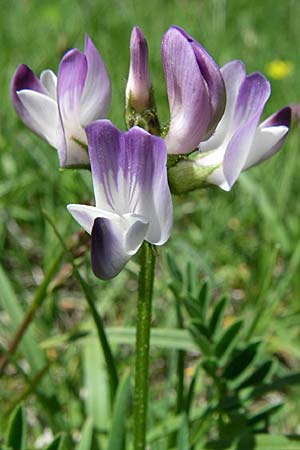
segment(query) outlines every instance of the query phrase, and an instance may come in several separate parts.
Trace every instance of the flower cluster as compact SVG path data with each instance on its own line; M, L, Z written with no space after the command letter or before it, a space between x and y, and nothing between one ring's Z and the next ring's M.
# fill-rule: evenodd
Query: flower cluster
M95 206L68 204L69 212L91 236L91 257L94 274L103 279L109 279L118 274L132 255L138 251L144 240L154 245L162 245L169 239L172 223L172 206L170 190L180 194L211 183L229 191L242 171L251 167L270 157L281 147L289 131L291 119L291 108L286 106L259 124L263 109L270 94L270 84L261 73L247 74L241 61L231 61L220 69L205 49L182 29L172 25L162 37L161 52L169 103L170 119L166 132L161 134L148 67L148 50L146 40L137 26L133 28L130 43L130 65L126 93L126 123L130 129L126 132L119 131L107 118L111 94L109 78L103 62L91 39L86 35L84 52L74 49L67 52L60 62L57 77L50 69L41 73L39 80L26 65L20 65L13 76L10 92L14 108L26 126L57 149L60 167L91 167L95 199Z

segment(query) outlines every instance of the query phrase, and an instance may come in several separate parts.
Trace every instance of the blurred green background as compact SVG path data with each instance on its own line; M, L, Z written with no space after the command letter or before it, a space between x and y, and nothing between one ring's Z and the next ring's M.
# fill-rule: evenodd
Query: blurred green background
M287 104L300 101L300 41L299 30L300 2L296 0L170 0L145 2L141 1L65 0L0 0L0 240L0 309L1 345L5 346L18 320L9 306L15 302L25 310L45 271L59 250L59 244L52 230L43 217L42 208L48 212L64 237L78 231L78 226L68 214L65 205L93 199L89 173L58 170L56 152L25 128L16 116L9 99L9 82L17 64L26 63L38 76L46 67L56 71L62 54L72 46L83 50L84 34L88 33L99 50L106 65L112 83L112 101L109 118L123 130L124 94L129 61L129 40L132 26L138 24L148 41L151 76L161 123L168 122L168 105L160 55L161 36L172 23L182 27L205 47L220 66L232 59L243 59L248 72L260 71L269 77L272 87L272 95L265 109L264 117ZM174 198L175 215L172 237L161 253L157 269L156 297L153 326L175 326L172 298L168 290L168 279L165 258L166 250L175 255L181 268L191 260L198 280L207 277L212 281L213 293L228 292L232 300L230 320L236 315L250 320L258 314L259 318L254 334L264 336L266 346L288 368L299 370L300 360L300 282L299 273L300 251L300 186L299 129L295 126L284 147L273 159L243 175L231 192L226 193L217 188L195 192L183 198ZM89 319L81 293L73 279L67 277L63 288L51 292L35 322L35 340L39 342L86 324ZM82 372L89 374L89 364L95 357L74 344L62 352L54 348L56 363L54 379L58 380L58 405L73 431L81 426L83 414L78 393L84 384ZM136 260L130 262L124 272L110 283L99 282L90 273L88 251L83 262L83 269L97 294L100 308L108 325L134 326L137 265ZM298 394L291 390L286 404L273 424L276 432L299 433L299 407ZM24 375L13 367L0 384L1 410L13 404L24 387ZM54 430L59 431L60 419L48 418L33 426L33 435L37 436L47 421ZM132 350L124 348L120 357L124 368L129 367ZM154 385L159 385L161 372L165 373L158 361L153 369ZM31 396L33 416L39 416L39 407ZM89 411L98 407L87 402L85 408ZM25 373L30 373L25 355ZM153 354L161 362L161 353Z

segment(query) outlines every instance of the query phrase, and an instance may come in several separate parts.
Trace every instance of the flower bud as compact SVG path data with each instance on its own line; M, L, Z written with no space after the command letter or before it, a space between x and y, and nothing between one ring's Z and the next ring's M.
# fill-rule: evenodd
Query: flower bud
M126 109L129 107L140 113L151 106L151 85L148 67L148 50L147 43L142 33L136 25L132 30L130 42L130 63L129 74L126 89Z

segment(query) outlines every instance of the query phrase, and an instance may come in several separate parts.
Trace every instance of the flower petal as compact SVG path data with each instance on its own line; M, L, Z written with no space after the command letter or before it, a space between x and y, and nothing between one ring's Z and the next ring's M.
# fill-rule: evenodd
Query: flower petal
M61 133L61 127L58 114L57 103L47 95L31 90L26 89L17 92L19 99L23 106L30 121L30 128L37 134L44 139L56 149L60 139Z
M211 116L206 135L208 136L213 133L224 112L226 103L225 85L219 68L213 59L199 43L192 39L191 41L191 45L193 49L202 74L207 84L209 92L209 97L211 109ZM205 140L205 137L201 138Z
M199 68L198 63L193 50L185 35L175 27L171 27L163 36L161 49L163 65L166 80L170 110L170 123L169 130L165 139L168 152L176 154L183 153L189 153L196 147L205 135L211 120L211 111L208 88Z
M78 164L88 164L88 158L87 153L83 148L86 143L86 138L85 133L80 123L80 114L81 98L87 74L87 61L86 56L82 54L79 50L73 49L66 53L62 59L58 70L57 89L57 95L59 111L62 125L64 132L64 137L59 154L60 160L62 166L68 166Z
M106 218L111 219L109 218L114 218L114 214L93 206L88 205L74 204L70 204L66 206L68 210L77 222L84 228L87 233L91 234L93 226L95 219L99 217Z
M117 216L113 219L103 218L96 218L92 229L91 238L91 258L93 270L96 276L102 279L109 279L114 277L121 271L132 255L136 253L141 245L145 236L149 224L141 217L137 215L128 215L126 218Z
M80 102L81 107L80 116L80 122L84 127L96 119L100 119L106 117L108 110L111 98L110 83L108 75L104 64L99 53L88 35L85 36L85 48L84 52L87 62L87 73L85 83Z
M54 100L57 101L57 92L56 94L57 88L57 78L55 74L50 70L45 70L41 73L40 78L40 80L43 86L47 91L48 95Z
M32 122L31 118L23 104L18 96L17 92L25 89L35 91L46 95L46 91L41 83L28 66L23 64L19 65L15 72L11 81L10 88L10 94L11 100L16 111L19 116L22 120L26 126L32 129Z
M240 87L232 119L231 126L232 130L236 130L228 145L224 156L223 167L224 174L229 190L232 186L245 166L254 138L259 119L265 104L270 94L270 86L268 81L259 73L253 73L245 78Z
M151 135L139 127L134 127L124 134L125 145L127 152L127 157L130 164L131 170L127 175L127 179L131 185L131 191L132 207L135 204L134 212L143 216L149 221L149 228L146 235L145 240L156 245L162 245L168 240L171 231L173 214L171 197L167 179L167 155L165 143L161 138Z
M206 152L217 149L220 145L227 145L231 137L229 134L231 129L230 126L234 110L240 87L246 76L245 69L243 63L237 59L228 63L221 68L221 72L225 83L226 93L226 107L223 116L211 138L204 142L201 142L199 149L202 152Z
M149 227L146 238L150 242L157 245L161 245L168 239L172 223L172 208L170 192L167 181L166 162L166 149L163 139L151 135L141 128L134 127L124 134L106 120L99 120L86 127L94 189L96 206L110 212L114 212L120 215L128 213L140 214L149 221Z
M281 148L289 131L291 122L291 107L285 107L275 113L258 126L255 135L244 169L249 168L269 158Z

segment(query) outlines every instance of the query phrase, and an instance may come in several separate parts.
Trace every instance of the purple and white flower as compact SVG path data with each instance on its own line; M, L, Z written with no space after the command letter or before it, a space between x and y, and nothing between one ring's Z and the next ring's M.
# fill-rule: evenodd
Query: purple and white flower
M264 107L270 95L270 84L261 73L253 73L247 76L242 62L236 60L228 63L221 69L222 75L225 82L227 100L225 112L212 137L199 145L200 154L195 161L199 167L215 167L205 181L219 186L226 191L230 190L242 171L256 165L270 157L280 149L289 131L291 119L291 107L285 107L275 113L259 125L259 121Z
M192 152L198 145L212 134L222 116L225 106L225 92L224 83L219 69L215 62L200 44L194 40L182 29L172 26L163 36L161 48L162 58L166 81L170 111L170 122L168 132L165 138L168 154L184 154Z
M86 34L84 54L77 49L72 49L65 54L60 63L57 76L50 70L43 71L39 80L27 66L23 64L18 67L11 81L10 93L12 102L16 111L26 126L46 141L58 151L59 162L61 167L69 167L89 164L87 148L87 142L84 127L95 120L106 117L110 102L110 82L103 61L91 40Z
M119 273L128 261L138 250L144 240L155 245L162 245L168 240L172 224L172 206L170 193L167 180L166 164L167 156L165 144L161 138L151 135L140 127L134 127L126 132L121 132L107 120L99 120L86 127L95 199L95 206L80 205L74 204L68 205L68 210L79 223L91 236L91 258L93 270L96 276L102 279L110 279Z
M138 112L143 112L150 104L151 88L151 84L148 66L148 50L147 43L139 27L135 26L132 31L130 41L130 65L128 79L126 87L126 106L128 105L133 108Z

